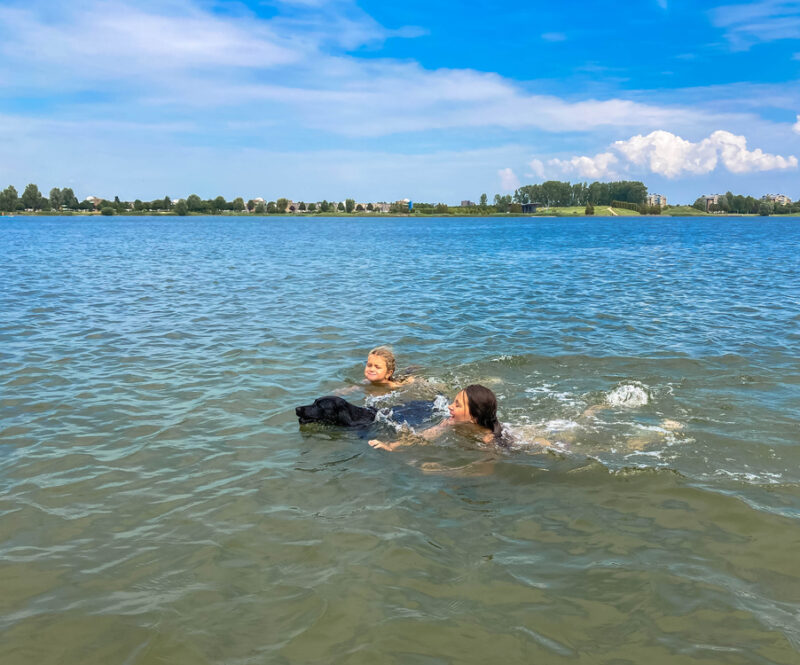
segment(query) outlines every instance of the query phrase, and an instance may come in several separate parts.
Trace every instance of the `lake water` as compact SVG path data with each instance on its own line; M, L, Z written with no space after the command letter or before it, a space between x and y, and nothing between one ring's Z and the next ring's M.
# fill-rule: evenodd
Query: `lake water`
M800 222L793 219L427 219L12 218L0 222L0 663L238 664L659 663L795 664L800 660ZM391 453L371 449L359 434L297 424L294 407L359 381L367 351L381 342L393 345L401 366L416 365L422 382L372 403L391 405L413 398L453 397L461 385L483 383L498 393L501 419L516 438L513 450L497 453L456 437ZM366 395L356 390L348 398L363 405Z

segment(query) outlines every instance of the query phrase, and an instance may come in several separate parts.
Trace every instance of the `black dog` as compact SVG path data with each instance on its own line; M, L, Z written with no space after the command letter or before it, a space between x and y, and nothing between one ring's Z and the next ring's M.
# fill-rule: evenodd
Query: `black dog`
M337 396L326 396L317 399L310 405L296 407L295 411L300 424L317 423L342 427L367 429L373 424L378 413L378 409L359 407ZM405 404L385 407L380 411L397 424L406 424L416 427L428 422L433 414L433 401L414 400Z
M364 428L370 426L374 421L377 413L377 409L358 407L337 396L327 396L316 399L311 405L296 407L295 411L300 424L319 423L344 427L355 427Z

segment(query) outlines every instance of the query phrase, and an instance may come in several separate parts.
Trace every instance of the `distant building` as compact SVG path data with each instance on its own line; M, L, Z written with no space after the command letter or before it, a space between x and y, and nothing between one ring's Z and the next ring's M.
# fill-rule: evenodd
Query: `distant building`
M386 202L379 202L374 204L374 211L384 213L389 213L391 209L391 204Z
M667 197L663 195L659 194L649 194L646 200L648 206L658 206L664 208L667 204Z
M103 199L99 197L93 196L86 196L85 201L91 202L96 209Z
M462 200L461 203L461 207L475 207L476 203L472 201L468 200Z
M543 203L535 202L533 203L525 203L521 204L521 212L524 214L528 214L537 212L538 208L543 207Z
M715 194L713 195L707 195L702 197L705 201L705 207L706 211L709 211L710 205L719 205L719 199L723 195Z
M772 202L779 205L788 205L792 202L790 198L782 194L768 194L764 196L763 195L762 200Z

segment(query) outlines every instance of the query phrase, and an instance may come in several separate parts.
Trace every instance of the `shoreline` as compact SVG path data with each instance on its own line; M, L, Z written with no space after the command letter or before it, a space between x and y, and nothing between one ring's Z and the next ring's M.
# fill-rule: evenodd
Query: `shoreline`
M19 217L72 217L91 218L166 217L171 218L212 217L242 219L255 218L293 218L302 219L325 218L355 218L370 219L393 218L414 218L418 219L431 218L563 218L570 219L631 217L650 218L692 217L707 218L789 218L800 217L800 213L775 214L767 215L735 213L687 213L683 211L674 213L666 212L659 215L649 215L631 211L620 214L619 209L610 209L606 214L586 215L582 214L553 212L521 213L456 214L450 213L376 213L288 213L280 214L258 213L189 213L183 216L173 212L129 212L104 215L98 211L88 212L83 211L71 212L30 212L0 213L0 219L11 219Z

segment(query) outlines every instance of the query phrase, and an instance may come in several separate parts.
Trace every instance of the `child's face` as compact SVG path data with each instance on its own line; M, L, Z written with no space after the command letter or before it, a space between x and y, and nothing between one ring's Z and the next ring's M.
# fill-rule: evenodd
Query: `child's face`
M452 404L448 405L448 409L451 417L454 422L472 422L472 417L470 413L466 392L462 390L462 391L458 393Z
M385 359L376 355L369 355L365 367L364 375L367 380L373 383L385 383L389 381L387 365Z

